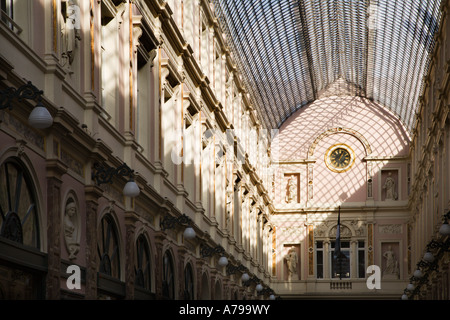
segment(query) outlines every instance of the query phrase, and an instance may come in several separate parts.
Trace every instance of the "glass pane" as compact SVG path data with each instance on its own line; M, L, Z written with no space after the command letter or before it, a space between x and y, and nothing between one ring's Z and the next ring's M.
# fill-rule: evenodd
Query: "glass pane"
M348 241L341 241L341 255L340 259L334 259L334 253L335 241L332 241L331 244L330 256L331 266L332 264L331 273L332 271L331 278L350 278L350 252L349 248L350 242Z
M317 278L323 278L323 252L321 251L317 251L316 258L316 262Z
M361 278L365 278L365 269L366 271L365 264L365 251L363 250L359 250L358 253L358 277Z

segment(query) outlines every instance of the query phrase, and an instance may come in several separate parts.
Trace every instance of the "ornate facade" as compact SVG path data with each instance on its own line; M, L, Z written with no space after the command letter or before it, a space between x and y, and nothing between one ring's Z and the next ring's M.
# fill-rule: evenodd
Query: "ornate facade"
M49 128L33 128L26 120L37 101L30 99L11 99L11 107L0 111L0 299L269 299L272 295L285 299L314 298L400 298L405 291L409 298L449 299L448 254L443 247L437 249L438 268L420 265L428 281L411 278L430 241L446 242L438 233L444 214L450 209L450 155L448 85L449 38L448 0L441 4L442 20L423 89L412 136L399 118L380 103L356 94L352 85L340 78L321 92L317 99L289 116L278 129L267 128L250 94L210 0L195 0L85 0L2 0L0 34L0 87L2 108L7 94L31 82L42 94L42 102L54 119ZM333 259L336 243L338 215L344 264L337 265ZM141 191L137 197L124 196L123 189L128 181L134 181ZM379 287L370 287L372 272L381 282ZM185 231L188 226L196 232L192 239ZM415 284L415 290L404 291L410 282ZM219 264L226 256L228 265Z

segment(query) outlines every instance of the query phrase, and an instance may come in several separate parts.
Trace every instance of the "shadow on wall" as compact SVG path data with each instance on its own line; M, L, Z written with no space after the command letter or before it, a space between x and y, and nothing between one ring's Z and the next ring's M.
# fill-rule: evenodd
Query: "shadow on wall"
M274 204L278 223L276 233L275 263L277 267L277 276L284 280L292 279L287 261L289 248L314 242L319 247L297 248L299 265L307 266L303 270L298 270L301 279L307 278L307 268L314 268L314 274L320 273L325 279L336 272L333 265L325 267L329 261L329 255L325 256L325 245L328 253L333 251L337 220L337 208L343 204L346 217L341 222L345 236L342 250L350 257L350 252L354 251L352 258L363 262L361 266L353 260L357 268L352 271L354 277L364 277L365 271L368 262L379 264L385 279L406 276L406 229L404 219L378 220L380 225L368 227L364 211L365 207L383 206L387 207L404 206L408 199L409 178L408 157L410 138L405 128L395 115L383 107L364 98L352 96L339 97L335 96L319 100L301 109L283 124L276 141L279 152L276 157L274 172L275 187L273 191ZM317 211L315 215L307 218L314 221L306 221L306 216L299 216L302 210ZM332 152L338 147L345 150L341 153L337 152L332 164ZM309 266L301 262L311 258L314 264ZM346 161L344 151L348 151L349 159ZM319 257L320 251L324 255Z

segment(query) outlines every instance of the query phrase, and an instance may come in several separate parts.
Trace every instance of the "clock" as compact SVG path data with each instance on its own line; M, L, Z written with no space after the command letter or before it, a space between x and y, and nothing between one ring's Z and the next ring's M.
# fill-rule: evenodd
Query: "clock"
M354 163L355 158L353 150L347 145L343 144L338 144L330 147L327 151L325 155L325 162L327 166L331 171L336 172L344 172L350 169Z

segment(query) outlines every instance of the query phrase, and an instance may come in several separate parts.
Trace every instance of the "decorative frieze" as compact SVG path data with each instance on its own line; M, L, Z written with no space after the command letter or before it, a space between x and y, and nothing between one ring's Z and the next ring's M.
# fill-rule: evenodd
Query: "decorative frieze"
M402 225L400 224L389 224L387 225L380 225L378 226L380 235L381 234L402 234Z
M45 141L44 137L39 134L30 127L7 112L0 112L0 124L9 126L12 129L21 135L24 139L26 141L34 145L40 149L44 151Z
M60 153L61 155L61 161L67 165L71 170L77 174L82 177L84 177L84 168L83 163L74 158L72 155L62 148Z

